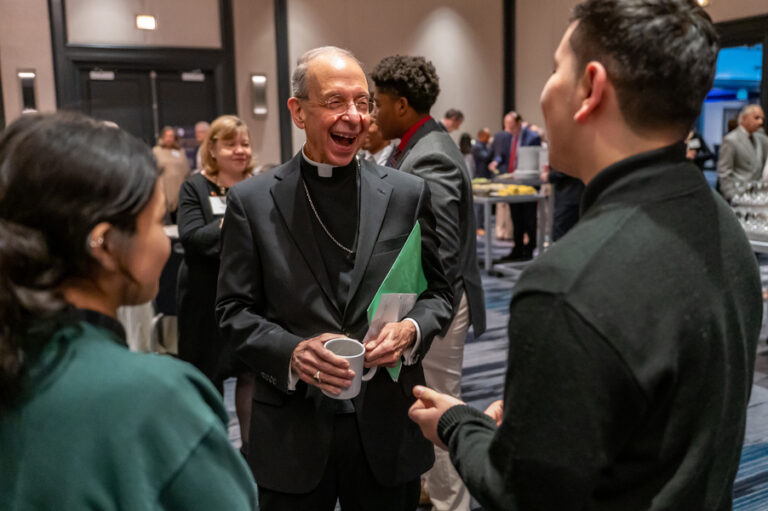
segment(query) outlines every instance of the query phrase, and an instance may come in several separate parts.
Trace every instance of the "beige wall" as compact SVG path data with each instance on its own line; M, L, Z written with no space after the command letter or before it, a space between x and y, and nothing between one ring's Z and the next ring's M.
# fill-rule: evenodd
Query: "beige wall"
M539 98L541 90L552 70L553 55L563 33L567 27L571 8L579 2L576 0L518 0L516 17L516 106L522 115L543 128L543 120L539 105ZM768 0L711 0L711 4L707 9L715 22L768 14Z
M279 109L285 107L278 105L273 0L233 0L236 82L238 115L248 124L252 139L252 149L259 164L280 163ZM251 73L267 74L267 94L268 112L266 116L257 118L253 116L249 86Z
M515 72L516 79L515 98L516 109L525 119L543 128L544 124L539 105L540 93L553 68L553 55L567 26L572 6L579 2L575 0L522 0L517 2L515 43L516 47Z
M37 74L36 81L36 95L38 110L44 112L55 111L56 107L54 79L47 0L0 0L0 77L2 88L6 124L20 116L22 107L20 87L16 74L18 69L34 69Z
M465 131L473 134L484 125L496 129L501 123L503 100L502 84L503 76L503 27L501 0L484 0L480 3L463 0L392 0L385 3L354 0L292 0L288 2L289 22L289 52L292 70L298 57L307 50L318 46L333 45L348 48L363 62L368 72L384 57L395 53L421 55L432 61L440 78L441 93L432 111L433 116L440 118L448 108L454 107L464 111L465 121L455 138ZM304 139L303 132L294 128L294 149L298 150Z
M96 2L92 0L65 0L65 6L68 42L74 44L108 44L128 46L151 46L217 48L221 47L218 0L100 0ZM155 16L157 23L157 29L152 31L137 29L135 19L140 13Z
M768 14L768 1L764 0L710 0L710 5L706 9L714 21L718 22Z

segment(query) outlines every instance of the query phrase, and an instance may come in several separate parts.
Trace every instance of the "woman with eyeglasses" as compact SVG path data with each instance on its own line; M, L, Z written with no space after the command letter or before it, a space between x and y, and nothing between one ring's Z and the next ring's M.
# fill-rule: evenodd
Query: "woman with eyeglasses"
M82 116L68 114L25 116L8 127L0 138L0 510L99 509L182 509L186 510L257 509L255 487L246 465L228 442L227 415L216 389L192 366L170 358L129 352L122 327L115 319L118 306L145 303L157 294L159 276L169 254L169 242L163 230L165 202L156 166L149 149L131 135Z
M180 240L184 248L184 260L179 270L177 299L178 305L179 357L191 363L201 371L223 392L223 379L236 375L235 404L241 431L242 452L247 452L247 446L253 384L253 377L245 365L238 362L233 349L222 340L215 316L215 303L221 243L221 231L228 192L231 187L251 176L254 166L251 151L249 130L241 119L232 115L224 115L215 120L201 146L202 170L185 181L179 194L178 224Z

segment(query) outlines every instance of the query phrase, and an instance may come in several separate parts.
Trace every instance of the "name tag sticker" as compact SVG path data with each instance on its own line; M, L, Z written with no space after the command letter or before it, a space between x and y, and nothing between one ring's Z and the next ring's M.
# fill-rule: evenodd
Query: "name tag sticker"
M177 150L172 150L172 156L178 158L180 156L180 152Z
M218 196L211 196L209 198L213 214L216 215L221 215L225 214L226 210L226 198Z

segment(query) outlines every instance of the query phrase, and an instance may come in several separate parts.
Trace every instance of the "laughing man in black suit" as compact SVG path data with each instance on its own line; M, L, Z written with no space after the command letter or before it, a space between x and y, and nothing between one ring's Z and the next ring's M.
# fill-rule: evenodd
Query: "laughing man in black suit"
M224 333L256 375L248 459L257 481L261 511L312 509L332 511L338 498L343 509L412 510L417 507L420 475L433 463L433 449L407 418L413 384L424 382L421 361L436 334L442 331L450 319L452 294L440 263L428 189L421 179L356 158L370 123L370 92L359 62L346 50L328 47L308 51L301 59L292 79L293 95L287 102L295 125L306 132L305 146L291 161L232 188L223 227L223 242L216 311ZM396 383L382 367L353 400L333 400L320 391L336 393L350 385L352 375L347 362L324 349L323 342L342 335L362 340L368 328L366 310L417 220L422 226L422 263L429 286L403 321L387 324L378 336L366 345L366 366L393 366L404 358L404 366Z

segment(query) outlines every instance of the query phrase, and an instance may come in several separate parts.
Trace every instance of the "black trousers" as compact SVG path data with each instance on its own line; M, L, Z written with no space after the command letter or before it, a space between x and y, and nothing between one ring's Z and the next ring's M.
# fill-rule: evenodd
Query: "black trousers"
M514 251L519 252L523 251L532 252L536 245L537 237L537 208L536 204L522 203L524 204L511 204L510 209L514 231ZM527 233L529 237L529 245L524 246L524 235Z
M413 511L417 508L420 491L420 479L399 486L387 487L380 485L372 474L362 448L355 413L335 415L333 441L331 452L324 474L318 487L306 494L289 494L258 487L260 511L333 511L338 498L343 511Z

